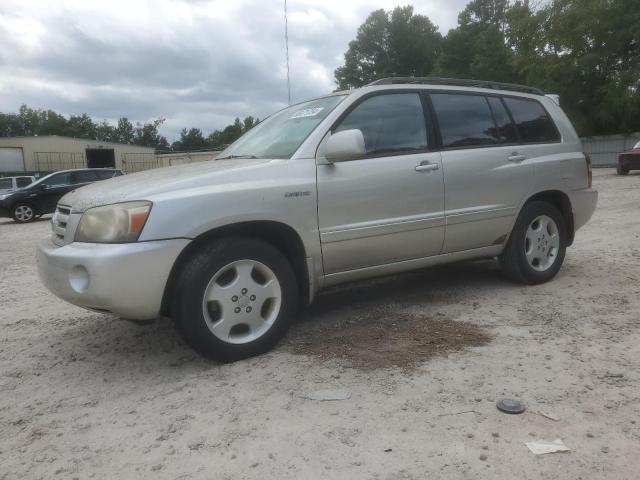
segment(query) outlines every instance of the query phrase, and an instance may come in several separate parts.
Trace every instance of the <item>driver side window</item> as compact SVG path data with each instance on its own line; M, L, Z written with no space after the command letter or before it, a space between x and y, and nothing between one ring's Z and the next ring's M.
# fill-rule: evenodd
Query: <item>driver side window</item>
M421 100L418 93L393 93L370 97L360 103L346 116L334 132L352 129L358 129L362 131L365 143L366 155L388 154L388 155L412 153L427 150L428 146L425 118Z

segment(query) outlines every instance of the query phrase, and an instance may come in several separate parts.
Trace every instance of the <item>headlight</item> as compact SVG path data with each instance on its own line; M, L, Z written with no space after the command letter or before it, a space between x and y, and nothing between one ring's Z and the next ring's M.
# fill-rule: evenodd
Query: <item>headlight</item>
M151 202L143 201L130 202L108 205L88 209L82 216L75 235L75 241L91 243L125 243L137 241L143 229L151 209Z

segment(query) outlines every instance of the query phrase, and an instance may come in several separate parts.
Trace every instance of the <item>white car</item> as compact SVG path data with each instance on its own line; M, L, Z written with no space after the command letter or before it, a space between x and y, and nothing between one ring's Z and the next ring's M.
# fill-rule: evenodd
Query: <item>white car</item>
M505 274L515 281L534 285L555 277L577 230L587 222L596 208L597 193L591 186L591 165L570 122L557 103L534 88L504 84L408 78L382 80L354 91L340 92L285 108L263 121L222 152L218 160L133 174L84 187L63 197L54 216L52 234L40 243L37 254L40 276L51 292L76 305L133 319L151 319L163 314L172 316L185 340L202 354L228 362L269 350L284 334L300 303L310 303L318 291L330 285L456 261L497 257Z
M0 195L9 193L21 188L28 186L36 180L34 176L16 176L12 177L0 177Z

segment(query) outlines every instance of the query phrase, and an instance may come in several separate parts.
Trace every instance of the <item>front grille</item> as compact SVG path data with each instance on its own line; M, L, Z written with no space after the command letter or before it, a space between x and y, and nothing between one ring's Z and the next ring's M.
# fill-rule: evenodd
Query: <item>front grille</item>
M58 205L52 219L52 227L54 239L54 242L58 244L64 244L65 240L66 231L69 218L71 212L71 208L63 205Z

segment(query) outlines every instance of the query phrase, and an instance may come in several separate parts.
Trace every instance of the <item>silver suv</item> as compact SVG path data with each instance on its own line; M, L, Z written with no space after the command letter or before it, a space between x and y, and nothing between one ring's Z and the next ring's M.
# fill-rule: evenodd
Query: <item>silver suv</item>
M589 220L596 206L597 192L591 188L591 166L572 125L554 99L533 88L495 83L393 78L382 80L358 90L340 92L288 107L267 118L226 149L216 161L165 168L121 177L83 188L62 198L53 219L53 234L38 245L38 263L41 279L54 294L79 306L132 319L151 319L163 314L172 317L185 340L204 355L228 362L268 350L283 336L300 303L311 302L318 291L334 284L462 260L497 257L507 278L531 285L551 280L558 271L577 230Z

